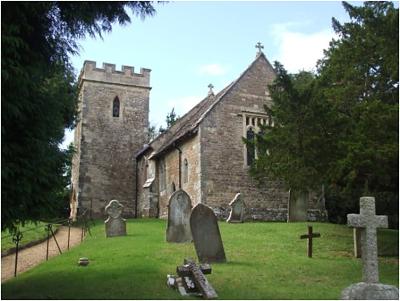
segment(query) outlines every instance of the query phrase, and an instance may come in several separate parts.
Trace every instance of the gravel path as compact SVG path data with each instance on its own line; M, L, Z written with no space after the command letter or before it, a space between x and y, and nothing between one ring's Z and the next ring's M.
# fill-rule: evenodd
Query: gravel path
M17 275L36 266L37 265L46 260L47 240L41 243L32 247L21 250L18 254L18 258ZM15 253L1 258L1 281L2 283L14 276L15 262ZM67 250L68 240L68 227L64 226L61 226L55 235L58 243L62 251ZM81 243L81 228L71 227L70 238L70 248ZM51 236L49 243L49 258L59 255L59 251L53 238Z

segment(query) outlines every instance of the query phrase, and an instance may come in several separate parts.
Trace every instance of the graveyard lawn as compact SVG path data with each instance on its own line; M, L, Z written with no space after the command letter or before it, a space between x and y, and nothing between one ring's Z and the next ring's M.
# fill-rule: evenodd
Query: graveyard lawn
M207 278L216 291L220 299L338 299L342 290L351 284L362 281L361 260L352 257L353 247L352 229L345 226L324 223L249 223L232 224L219 222L227 263L212 264L212 272ZM105 238L103 222L98 222L91 230L92 236L88 236L82 244L59 256L55 257L35 268L20 275L16 278L2 284L2 299L196 299L181 296L174 290L166 286L167 273L176 275L176 267L182 264L185 257L197 259L193 243L165 243L166 221L154 219L127 220L127 236ZM380 282L398 286L398 257L379 257ZM308 224L313 225L313 231L321 233L321 237L313 241L313 258L307 258L307 241L300 239L300 235L306 233ZM398 240L398 231L379 231L379 246L394 246ZM91 263L86 267L79 267L77 263L80 257L88 257Z
M45 239L47 236L47 232L45 229L47 224L43 222L39 222L35 224L34 222L27 222L25 225L20 227L19 230L22 232L23 236L20 243L20 247L24 247L26 245ZM15 248L15 244L12 239L13 236L7 231L1 231L1 251L2 253L10 249ZM53 232L60 226L58 225L53 225Z

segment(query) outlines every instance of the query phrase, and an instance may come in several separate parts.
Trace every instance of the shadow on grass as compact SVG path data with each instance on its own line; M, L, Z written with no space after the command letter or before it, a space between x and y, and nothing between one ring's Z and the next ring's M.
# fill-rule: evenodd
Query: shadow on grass
M141 266L135 266L112 268L108 266L105 270L101 265L96 266L95 263L91 262L92 266L82 267L72 266L68 267L61 272L55 272L37 273L34 275L22 274L14 280L7 281L7 286L2 287L1 299L149 299L160 298L175 299L180 297L171 290L171 294L169 294L165 281L166 276L157 267ZM162 292L163 296L155 296L154 292ZM155 290L148 290L149 286Z

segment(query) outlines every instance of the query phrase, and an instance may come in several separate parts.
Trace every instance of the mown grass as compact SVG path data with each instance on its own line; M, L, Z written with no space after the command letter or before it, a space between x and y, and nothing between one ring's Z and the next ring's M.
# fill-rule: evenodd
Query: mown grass
M31 242L36 241L43 239L47 237L47 232L45 229L46 223L42 222L35 223L33 222L27 222L23 227L22 224L19 228L23 235L19 245L21 248ZM13 235L6 231L1 231L1 253L7 250L15 247L15 243L12 240ZM53 225L53 232L58 228L58 225Z
M206 276L219 295L219 299L339 299L341 290L351 284L361 281L361 260L352 257L352 230L342 225L319 223L313 223L314 232L321 232L321 238L314 239L314 254L312 260L306 256L306 241L298 238L307 232L307 223L257 223L229 224L222 222L220 228L228 263L212 264L212 274ZM54 258L2 285L2 299L192 299L182 297L175 291L166 287L166 274L175 274L176 266L181 265L185 257L196 258L193 243L173 244L165 242L166 221L160 220L138 219L140 220L129 220L127 226L128 236L124 237L105 238L103 224L99 222L91 230L92 234L79 246L60 256ZM381 282L398 286L398 257L380 257L379 264ZM388 232L383 237L385 245L398 238L398 231ZM78 257L88 257L91 263L86 267L77 266Z

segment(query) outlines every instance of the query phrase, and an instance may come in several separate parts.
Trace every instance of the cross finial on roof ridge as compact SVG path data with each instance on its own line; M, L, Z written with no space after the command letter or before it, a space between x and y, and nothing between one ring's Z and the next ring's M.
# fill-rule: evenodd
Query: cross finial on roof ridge
M208 95L214 95L213 88L215 87L210 83L208 86L209 90Z
M262 51L260 50L265 48L264 47L261 43L262 42L258 42L255 46L255 48L258 48L258 53L256 54L260 54Z

